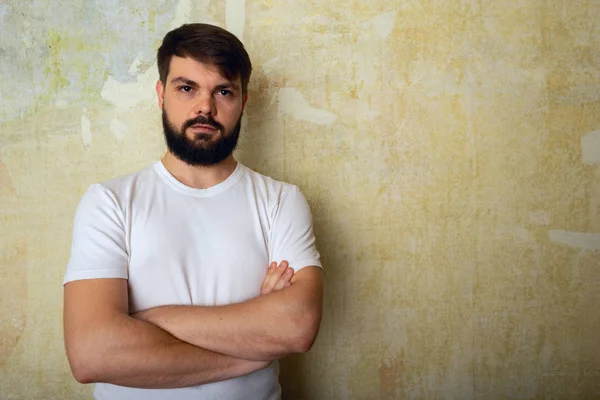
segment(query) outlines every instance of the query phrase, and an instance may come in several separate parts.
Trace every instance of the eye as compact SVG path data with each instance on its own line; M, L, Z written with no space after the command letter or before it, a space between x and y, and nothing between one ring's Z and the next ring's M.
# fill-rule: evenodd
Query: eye
M177 89L185 93L191 93L193 91L193 87L186 85L178 87L180 88Z
M228 96L232 95L232 91L227 89L220 89L218 93L223 96Z

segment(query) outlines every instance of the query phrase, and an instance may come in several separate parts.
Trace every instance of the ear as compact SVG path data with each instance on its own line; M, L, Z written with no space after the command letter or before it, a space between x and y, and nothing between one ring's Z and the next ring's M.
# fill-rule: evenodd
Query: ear
M164 95L165 89L162 82L159 79L156 84L156 91L158 99L158 105L161 110L163 108L164 100Z
M248 98L248 93L246 92L243 97L242 109L242 113L244 111Z

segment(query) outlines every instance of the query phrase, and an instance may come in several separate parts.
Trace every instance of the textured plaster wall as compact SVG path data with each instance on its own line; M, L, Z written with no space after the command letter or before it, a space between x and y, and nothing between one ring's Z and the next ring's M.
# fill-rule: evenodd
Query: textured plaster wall
M69 252L72 217L80 197L88 184L136 170L159 158L164 149L153 87L157 77L153 55L164 33L186 21L211 22L230 29L244 40L255 66L239 159L256 170L299 185L310 201L326 273L325 313L319 338L310 354L289 359L282 366L282 383L290 399L543 399L600 398L600 5L595 0L398 0L344 1L204 0L87 1L1 0L0 11L0 399L78 399L92 390L75 382L70 375L62 344L62 279Z

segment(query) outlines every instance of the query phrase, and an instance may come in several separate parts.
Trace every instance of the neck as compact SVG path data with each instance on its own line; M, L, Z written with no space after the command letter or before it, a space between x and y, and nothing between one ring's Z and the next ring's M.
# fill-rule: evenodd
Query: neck
M238 162L234 159L233 155L229 155L225 160L217 164L209 166L192 166L182 161L169 152L167 152L161 161L170 174L179 181L187 186L200 189L206 189L216 185L226 180L234 171Z

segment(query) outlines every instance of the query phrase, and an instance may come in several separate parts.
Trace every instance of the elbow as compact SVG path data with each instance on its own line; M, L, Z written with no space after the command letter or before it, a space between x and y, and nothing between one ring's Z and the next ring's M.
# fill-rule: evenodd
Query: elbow
M317 315L311 315L303 317L296 326L294 338L294 353L305 353L310 351L317 337L320 325L320 320L321 318L320 313Z
M82 384L88 384L100 382L98 364L94 362L93 355L97 351L87 351L82 348L74 349L72 345L71 348L67 347L67 356L72 374L76 381Z
M78 383L83 384L90 384L98 382L94 378L92 371L86 368L82 368L78 367L76 368L72 366L71 368L73 376Z
M76 381L82 384L89 384L97 382L96 375L94 369L87 363L83 360L73 359L69 358L69 362L71 369L72 374Z
M307 335L306 336L298 339L296 344L295 353L305 353L309 351L312 347L316 339L316 335L312 336L312 337Z

